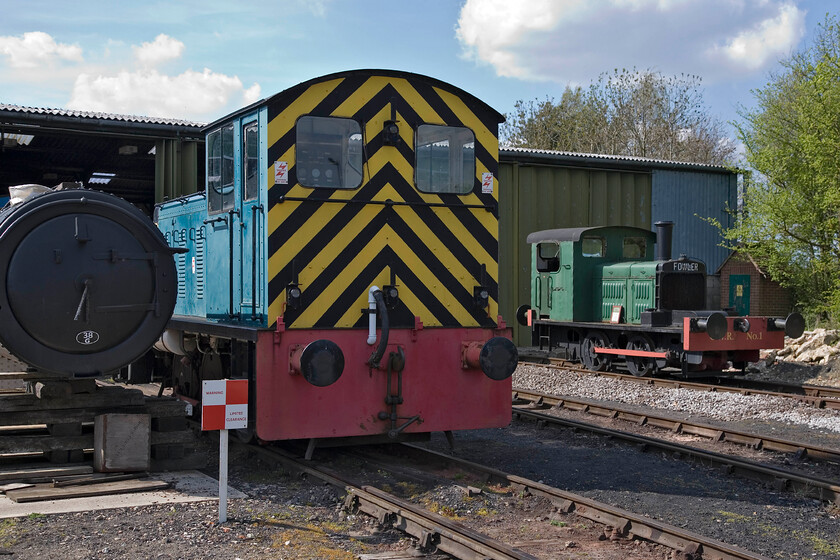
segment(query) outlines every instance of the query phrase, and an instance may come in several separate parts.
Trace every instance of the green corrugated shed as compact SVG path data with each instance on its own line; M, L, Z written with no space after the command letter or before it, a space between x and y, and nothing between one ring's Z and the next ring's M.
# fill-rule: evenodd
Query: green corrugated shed
M733 200L736 174L723 167L619 156L595 155L520 149L501 149L500 155L499 178L499 296L500 312L507 323L514 327L514 342L522 347L530 345L530 331L516 323L515 312L519 305L530 303L530 249L524 241L529 233L546 229L609 225L633 226L650 230L652 226L652 208L667 209L677 214L669 217L657 215L655 219L669 219L675 221L679 232L681 219L686 225L697 220L692 209L697 207L694 193L699 192L697 185L684 189L668 180L659 182L656 190L659 201L653 201L653 176L658 171L663 180L677 174L661 173L665 171L678 171L682 177L694 175L699 182L705 184L711 181L712 187L702 192L707 212L727 223L726 204ZM692 246L674 248L693 255L699 247L716 246L720 241L709 229L694 239ZM663 201L676 195L672 189L680 189L682 207L677 209ZM723 181L718 178L722 175L730 177ZM707 209L719 207L718 213Z

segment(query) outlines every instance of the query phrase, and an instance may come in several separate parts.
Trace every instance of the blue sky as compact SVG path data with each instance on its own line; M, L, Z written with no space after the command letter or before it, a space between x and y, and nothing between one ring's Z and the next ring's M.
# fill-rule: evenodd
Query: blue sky
M821 0L252 0L246 4L214 0L91 1L0 0L0 103L169 117L209 122L251 102L322 74L357 68L389 68L429 75L463 88L505 114L513 110L515 101L560 96L566 85L586 85L615 68L653 69L667 75L685 73L701 76L705 102L711 114L726 122L737 118L736 107L753 105L752 89L766 84L769 73L779 68L778 60L805 46L826 13L838 14L835 2Z

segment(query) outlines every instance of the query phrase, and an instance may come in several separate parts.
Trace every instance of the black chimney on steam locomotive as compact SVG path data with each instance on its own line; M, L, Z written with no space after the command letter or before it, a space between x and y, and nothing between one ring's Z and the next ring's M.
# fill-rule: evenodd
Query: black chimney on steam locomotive
M672 240L672 236L674 224L672 221L659 221L654 224L656 231L657 238L656 245L656 261L666 261L671 259Z

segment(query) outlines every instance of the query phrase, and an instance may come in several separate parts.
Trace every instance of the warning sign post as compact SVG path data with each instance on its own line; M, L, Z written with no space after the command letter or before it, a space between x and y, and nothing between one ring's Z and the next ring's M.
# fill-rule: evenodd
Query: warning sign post
M204 380L202 388L202 430L220 430L219 438L220 442L219 455L219 523L226 522L227 512L228 454L228 430L247 428L248 424L248 380L222 380Z

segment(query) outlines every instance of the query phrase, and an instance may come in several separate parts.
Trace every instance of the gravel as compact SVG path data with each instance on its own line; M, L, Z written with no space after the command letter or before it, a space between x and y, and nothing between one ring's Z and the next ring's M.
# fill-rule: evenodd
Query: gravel
M375 520L363 515L348 515L343 508L343 492L322 483L309 481L283 471L240 446L231 446L229 484L249 497L229 500L227 522L218 523L218 503L214 501L168 505L157 505L54 515L31 515L25 518L0 520L0 553L16 560L42 560L46 559L81 560L153 559L157 560L316 559L351 560L364 553L411 549L411 540L397 530L380 530ZM214 445L210 437L203 437L208 452L212 452ZM206 474L218 476L210 467Z
M23 518L0 522L0 552L11 552L13 559L61 558L87 560L135 558L172 559L330 558L350 560L362 554L412 550L412 540L396 530L381 530L372 518L347 514L342 508L342 493L322 484L300 479L234 446L231 458L230 485L246 493L248 498L229 501L228 522L220 526L216 502L159 506ZM736 544L773 558L826 560L839 557L838 508L802 498L659 453L644 453L635 447L568 430L541 430L530 424L516 422L506 429L457 432L455 454L486 464ZM521 366L515 374L514 385L548 393L572 395L594 400L622 402L627 406L701 417L731 426L768 428L789 439L812 437L840 449L840 416L837 412L814 409L793 400L722 393L704 393L614 381L551 369ZM510 497L487 503L482 508L512 509L509 518L499 526L499 536L529 530L520 537L537 543L562 531L584 531L583 526L541 508L531 512L513 507L518 501ZM459 493L450 491L429 498L461 515L475 515L477 502L465 502ZM559 545L556 557L581 557L584 533L570 533ZM670 554L635 543L620 543L632 558L669 558ZM436 433L429 445L437 450L448 451L446 439ZM208 442L212 465L215 443ZM602 558L608 557L601 551L592 556ZM619 548L611 553L623 557ZM212 466L206 472L214 477Z
M704 392L687 389L658 387L630 381L612 381L596 376L547 367L519 365L513 377L514 387L552 394L579 397L601 401L615 402L696 416L702 416L712 420L731 422L758 421L769 421L799 429L806 428L840 436L840 410L818 409L790 398L730 393Z
M531 424L516 422L506 429L470 431L457 434L456 455L550 485L684 528L773 558L835 560L840 554L840 542L836 536L840 511L815 501L776 491L760 484L726 475L722 470L695 465L661 453L646 453L635 447L572 431L540 429ZM446 453L445 438L434 437L429 447Z
M500 468L707 535L774 558L840 558L840 539L838 535L839 508L726 475L719 470L684 462L661 453L644 453L632 446L613 443L602 438L560 430L539 430L529 424L517 423L504 430L460 433L458 453L478 462L497 461ZM686 416L746 431L770 432L785 438L819 443L840 449L840 412L818 409L790 399L673 389L620 381L541 366L520 366L513 377L514 387L598 401L624 403L628 408L671 416ZM797 460L784 458L785 464ZM434 445L444 447L440 439ZM836 466L827 466L836 474Z

